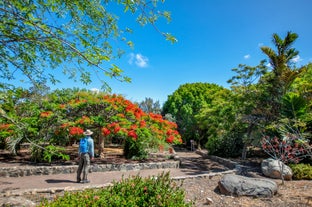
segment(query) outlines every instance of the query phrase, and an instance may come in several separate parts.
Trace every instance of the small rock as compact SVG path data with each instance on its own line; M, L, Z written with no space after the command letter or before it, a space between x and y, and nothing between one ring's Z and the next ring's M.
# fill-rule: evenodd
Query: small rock
M284 179L287 180L291 180L293 175L293 173L290 167L286 165L282 162L281 161L270 158L262 161L261 165L261 169L263 174L268 177L277 179L281 179L281 175L283 175ZM282 171L283 168L283 173Z
M211 198L207 197L206 198L206 204L209 205L213 203L213 200Z

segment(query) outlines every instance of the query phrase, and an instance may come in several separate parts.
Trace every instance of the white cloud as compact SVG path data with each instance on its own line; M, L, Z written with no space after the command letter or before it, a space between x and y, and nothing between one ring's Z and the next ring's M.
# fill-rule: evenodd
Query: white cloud
M244 59L249 59L251 56L248 54L244 56Z
M302 60L298 54L297 56L295 56L292 60L291 58L291 62L296 63L302 61L303 59Z
M148 63L149 59L141 54L139 53L137 54L131 53L128 62L130 65L135 64L139 67L143 68L148 66Z
M96 88L92 88L89 90L96 94L98 94L100 90L101 89Z

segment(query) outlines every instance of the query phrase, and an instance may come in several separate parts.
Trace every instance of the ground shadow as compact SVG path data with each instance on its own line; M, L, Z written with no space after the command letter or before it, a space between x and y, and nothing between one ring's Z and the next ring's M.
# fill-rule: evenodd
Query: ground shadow
M180 169L187 174L192 175L204 174L211 173L223 172L229 170L231 170L225 166L224 165L202 157L181 157L180 160Z
M75 183L76 181L69 180L59 179L46 179L48 180L44 180L48 183Z

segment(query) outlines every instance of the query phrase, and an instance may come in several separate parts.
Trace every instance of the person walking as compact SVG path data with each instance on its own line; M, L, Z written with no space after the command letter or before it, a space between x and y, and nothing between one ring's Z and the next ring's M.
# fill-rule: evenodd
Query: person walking
M80 140L79 145L79 152L78 150L79 155L78 160L79 158L79 164L77 172L77 183L87 183L91 182L87 179L89 171L91 159L92 161L94 157L94 142L91 136L93 133L91 130L87 129L84 133L85 137ZM82 179L81 178L81 174L83 174Z

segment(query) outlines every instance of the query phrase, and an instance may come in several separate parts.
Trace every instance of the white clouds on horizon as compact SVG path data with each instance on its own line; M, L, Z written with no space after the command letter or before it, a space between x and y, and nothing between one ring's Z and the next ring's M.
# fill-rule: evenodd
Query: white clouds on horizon
M251 55L250 57L250 54L246 54L248 55L244 55L244 59L250 59Z
M100 92L100 89L96 88L92 88L89 90L97 94Z
M144 68L148 66L148 63L149 59L141 54L140 53L134 54L135 53L130 53L130 57L128 61L128 62L130 65L134 64L141 68Z

